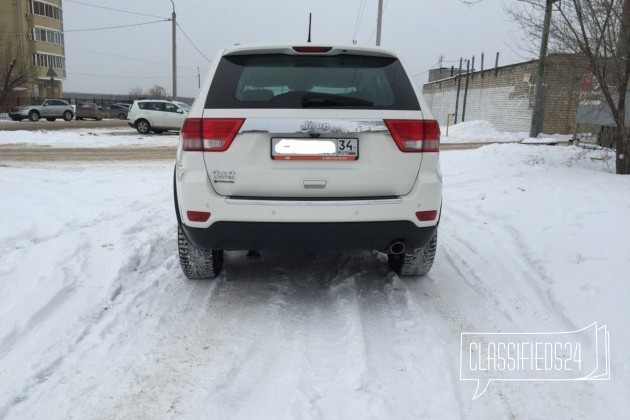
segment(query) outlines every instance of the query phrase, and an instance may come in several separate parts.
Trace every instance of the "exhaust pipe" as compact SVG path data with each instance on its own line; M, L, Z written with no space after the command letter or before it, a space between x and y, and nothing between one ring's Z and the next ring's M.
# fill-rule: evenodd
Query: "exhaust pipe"
M392 254L396 255L404 253L405 249L405 244L400 241L396 241L391 244L391 245L389 249L389 253Z

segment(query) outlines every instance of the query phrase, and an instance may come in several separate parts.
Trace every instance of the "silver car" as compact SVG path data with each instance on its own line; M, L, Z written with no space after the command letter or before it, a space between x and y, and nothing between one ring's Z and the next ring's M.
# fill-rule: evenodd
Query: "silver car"
M11 107L9 114L10 118L16 121L19 121L27 118L32 121L38 121L42 118L45 118L49 121L54 121L58 118L62 118L66 121L72 120L74 116L74 109L68 102L58 99L46 99L33 102L33 104L28 106Z

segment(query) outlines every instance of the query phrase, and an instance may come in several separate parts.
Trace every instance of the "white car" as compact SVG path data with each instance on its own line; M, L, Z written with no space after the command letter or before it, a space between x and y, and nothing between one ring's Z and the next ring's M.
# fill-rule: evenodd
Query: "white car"
M182 102L163 100L136 100L130 108L127 116L128 124L142 134L146 134L152 131L158 134L170 130L179 131L190 109L188 105Z
M396 53L378 48L309 46L232 47L219 53L181 130L174 177L174 190L178 229L179 258L183 272L188 278L213 278L221 271L224 251L253 250L377 250L387 254L391 269L400 275L419 276L428 273L434 259L441 208L442 182L439 164L440 129Z

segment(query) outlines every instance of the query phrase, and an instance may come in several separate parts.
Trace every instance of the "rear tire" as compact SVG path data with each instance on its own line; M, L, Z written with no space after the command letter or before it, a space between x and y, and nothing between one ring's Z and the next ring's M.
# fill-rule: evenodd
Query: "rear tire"
M424 248L417 248L408 253L398 254L388 254L389 265L394 272L401 276L423 276L429 272L433 264L437 245L437 229L429 242Z
M178 248L180 264L183 271L187 278L192 279L211 279L216 277L220 273L223 262L223 251L200 248L189 242L183 231L181 225L178 225Z
M151 126L147 120L142 119L137 121L135 125L137 130L140 134L148 134L151 130Z
M65 111L63 114L63 119L66 121L71 121L73 118L73 113L70 111Z

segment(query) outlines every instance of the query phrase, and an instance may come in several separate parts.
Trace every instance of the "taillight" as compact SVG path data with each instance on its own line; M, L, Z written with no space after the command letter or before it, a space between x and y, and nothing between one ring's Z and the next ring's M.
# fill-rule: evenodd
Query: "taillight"
M386 119L384 121L397 145L402 152L419 152L423 153L439 151L440 131L438 122L434 120L396 120Z
M332 50L332 47L310 46L295 46L294 45L293 50L300 53L326 53Z
M184 123L181 131L182 147L184 151L219 152L224 151L228 149L245 120L241 118L187 118Z

